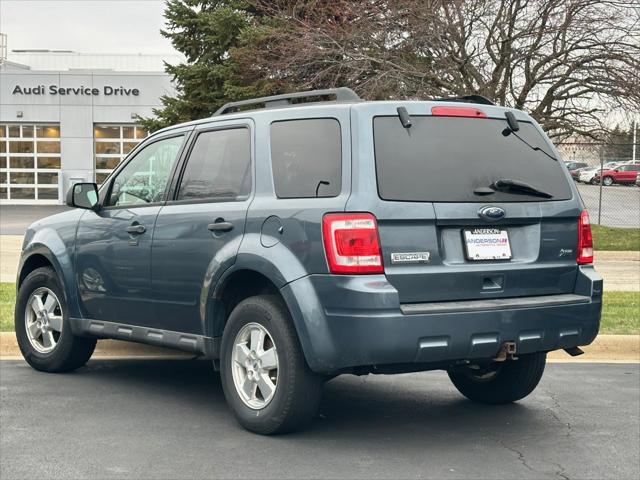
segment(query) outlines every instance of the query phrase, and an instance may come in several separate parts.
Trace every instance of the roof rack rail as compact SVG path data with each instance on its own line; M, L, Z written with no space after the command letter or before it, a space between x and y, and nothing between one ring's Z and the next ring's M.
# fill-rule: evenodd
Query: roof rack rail
M317 97L335 96L335 101L351 101L360 100L360 98L352 89L345 87L326 89L297 92L251 99L226 103L212 115L215 116L226 114L242 107L253 105L263 104L265 109L276 107L287 106L293 104L293 100ZM261 107L256 107L247 110L254 110Z
M468 95L453 97L447 97L432 99L432 101L445 101L467 103L473 103L489 105L496 105L494 102L485 97L481 95L477 95Z

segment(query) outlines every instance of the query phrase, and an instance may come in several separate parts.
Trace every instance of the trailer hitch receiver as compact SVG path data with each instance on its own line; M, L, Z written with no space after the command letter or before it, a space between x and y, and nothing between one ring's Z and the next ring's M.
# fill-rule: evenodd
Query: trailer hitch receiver
M494 359L495 362L504 362L508 359L513 360L517 360L516 353L516 343L508 341L507 342L503 342L497 355Z

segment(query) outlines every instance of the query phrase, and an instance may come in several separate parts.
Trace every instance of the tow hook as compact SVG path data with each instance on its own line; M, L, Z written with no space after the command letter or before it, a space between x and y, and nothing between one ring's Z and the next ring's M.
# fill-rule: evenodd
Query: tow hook
M497 355L493 360L496 362L504 362L508 359L513 360L517 360L516 353L516 342L503 342Z

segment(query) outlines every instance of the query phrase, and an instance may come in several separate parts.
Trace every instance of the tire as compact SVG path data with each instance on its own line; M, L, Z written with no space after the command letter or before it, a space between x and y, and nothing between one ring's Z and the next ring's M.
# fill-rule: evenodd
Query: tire
M593 178L588 182L592 185L597 185L599 184L599 180L598 182L595 178Z
M22 354L27 363L36 370L54 373L74 371L84 365L90 358L95 348L96 339L75 336L72 332L68 317L67 301L64 291L55 271L49 267L41 267L29 273L22 283L17 295L14 320L17 341ZM57 304L46 317L46 324L43 328L51 333L53 340L45 341L45 332L34 326L34 319L42 323L46 316L39 317L29 304L37 301L32 295L38 296L41 301L48 303L50 298ZM33 334L27 332L27 321L33 327L40 337L33 338Z
M480 377L470 369L448 371L450 379L459 392L469 399L481 403L498 405L510 403L523 399L536 388L544 372L546 360L546 352L542 352L518 356L518 360L510 360L499 366L495 372L487 378Z
M602 181L604 186L610 186L614 183L613 178L609 176L605 176Z
M229 317L223 333L220 364L222 385L226 400L240 424L249 431L266 435L284 433L300 429L308 424L317 411L321 396L322 378L311 371L306 363L297 335L288 311L280 299L274 296L257 296L246 299L237 305ZM275 391L269 396L262 393L264 382L254 390L246 389L257 398L242 397L241 385L253 385L248 382L253 357L244 357L247 353L260 352L261 348L254 348L254 332L264 330L264 352L274 348L277 369L266 372L271 379L275 378ZM273 366L273 359L268 360L263 356L265 363L259 364L265 366L269 363ZM247 360L240 362L239 358L248 358L249 367L245 367ZM253 371L265 372L261 367ZM246 349L236 346L242 344ZM263 378L263 372L257 376ZM236 348L238 352L233 356Z

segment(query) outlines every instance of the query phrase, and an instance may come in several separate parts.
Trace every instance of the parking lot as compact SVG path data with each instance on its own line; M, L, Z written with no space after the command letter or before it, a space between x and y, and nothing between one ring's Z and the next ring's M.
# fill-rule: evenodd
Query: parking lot
M0 361L1 386L0 478L21 478L411 478L637 478L640 473L638 420L640 379L639 364L550 364L536 392L518 404L496 407L473 404L457 394L442 371L394 376L340 377L327 383L320 414L307 431L279 437L260 437L244 431L235 422L225 404L218 378L207 361L97 360L74 374L56 375L36 372L21 361Z
M635 186L615 185L607 187L602 187L602 211L600 217L600 224L612 227L621 227L640 228L640 188ZM592 223L598 223L599 214L599 194L600 186L596 185L577 184L581 196L589 213L590 217Z

